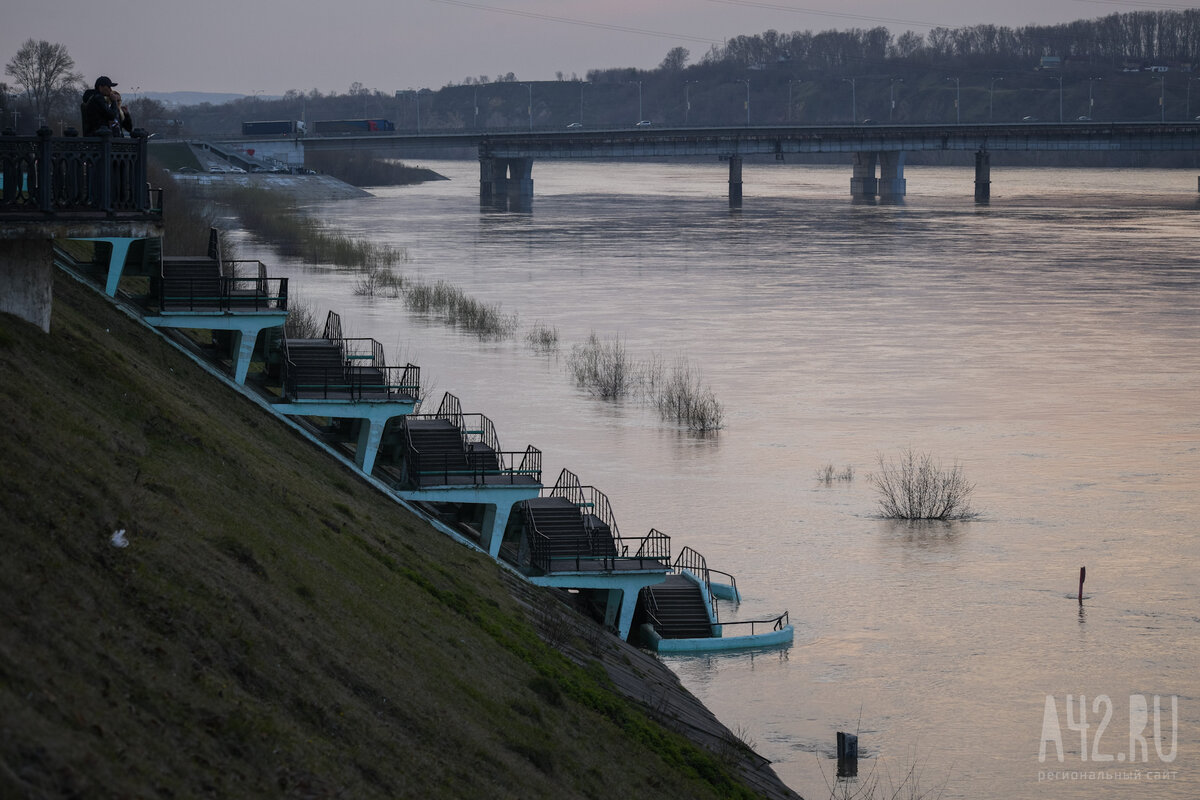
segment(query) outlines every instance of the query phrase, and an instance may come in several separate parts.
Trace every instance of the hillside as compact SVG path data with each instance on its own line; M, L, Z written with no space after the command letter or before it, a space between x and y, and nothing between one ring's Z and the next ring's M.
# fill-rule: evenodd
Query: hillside
M84 286L61 274L56 277L51 333L0 314L0 383L3 549L0 570L0 797L611 798L793 797L732 735L705 750L683 736L703 712L662 665L563 612L548 594L517 583L487 558L440 534ZM111 543L121 529L129 546Z

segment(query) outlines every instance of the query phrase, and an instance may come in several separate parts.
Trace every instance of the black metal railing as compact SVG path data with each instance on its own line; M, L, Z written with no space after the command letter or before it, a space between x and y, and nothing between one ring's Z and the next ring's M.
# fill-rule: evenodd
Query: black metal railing
M486 460L471 459L469 454L421 453L408 439L406 443L405 454L406 472L411 479L420 484L440 481L444 484L468 482L473 485L497 485L536 482L540 480L541 470L541 452L530 445L526 451L489 452Z
M93 137L53 137L49 129L43 128L35 137L0 136L0 214L50 215L87 212L111 215L162 216L162 191L157 189L153 200L147 182L147 139L143 136L115 139L108 135Z
M414 399L419 391L419 367L410 364L405 367L357 368L343 365L324 367L298 367L291 360L286 360L285 392L290 396L305 399L347 400L352 401Z
M161 281L160 306L164 311L245 312L287 310L288 278L185 278L171 277Z
M789 623L789 616L787 611L785 611L777 617L758 620L751 620L721 623L724 631L733 626L750 626L750 635L755 635L760 627L770 626L770 630L775 631L783 630Z
M719 621L719 614L715 596L712 592L711 585L711 575L715 573L729 578L736 596L737 592L736 579L728 573L709 568L703 555L688 546L683 547L672 566L674 572L681 573L686 569L702 582L712 610L712 617L714 622Z
M605 525L614 539L619 538L619 531L607 496L594 487L581 485L577 476L568 469L564 468L554 486L547 496L567 499L578 507L582 513L592 515Z

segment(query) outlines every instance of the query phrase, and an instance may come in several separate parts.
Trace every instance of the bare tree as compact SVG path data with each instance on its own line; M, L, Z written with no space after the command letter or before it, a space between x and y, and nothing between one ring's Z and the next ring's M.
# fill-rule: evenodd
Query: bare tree
M82 79L81 74L73 72L75 64L64 45L30 38L25 42L5 67L5 73L13 77L18 85L22 86L39 118L45 120L49 118L52 104L66 94L77 91Z
M686 48L680 47L675 47L668 51L660 65L660 69L670 72L676 72L681 70L685 67L690 56L689 52Z

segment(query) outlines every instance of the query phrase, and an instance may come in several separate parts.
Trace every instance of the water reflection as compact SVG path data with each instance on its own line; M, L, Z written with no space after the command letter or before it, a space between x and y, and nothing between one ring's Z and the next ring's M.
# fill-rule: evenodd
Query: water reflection
M696 439L637 404L614 407L579 393L560 362L532 356L520 342L479 343L391 304L354 296L344 271L294 264L295 289L320 307L337 309L356 331L403 350L437 386L493 419L505 438L542 448L547 476L569 466L611 498L623 530L661 529L737 577L747 619L789 610L797 644L781 651L663 659L729 726L746 725L778 773L804 796L829 796L811 751L831 753L835 730L860 730L882 763L920 742L932 775L952 775L944 798L1036 797L1036 736L1041 711L1026 702L1056 692L1119 694L1131 678L1169 694L1200 695L1200 640L1193 606L1200 549L1200 425L1200 265L1196 258L1194 172L995 169L990 206L971 203L969 169L909 167L905 206L848 203L848 167L746 166L743 209L728 208L726 174L703 165L553 164L539 174L536 213L480 212L477 163L430 165L455 180L379 192L380 197L321 209L329 222L408 249L413 261L400 271L450 281L478 299L557 329L562 354L591 334L622 337L631 355L686 354L726 407L726 428L714 439ZM913 524L878 520L872 490L861 477L833 490L813 486L812 473L824 462L870 470L878 453L910 442L943 458L961 454L987 521ZM1164 798L1200 796L1200 706L1181 706L1180 779L1154 787ZM1072 619L1063 604L1082 561L1095 562L1108 611L1088 600ZM1090 798L1095 785L1063 782L1053 787L1058 797Z

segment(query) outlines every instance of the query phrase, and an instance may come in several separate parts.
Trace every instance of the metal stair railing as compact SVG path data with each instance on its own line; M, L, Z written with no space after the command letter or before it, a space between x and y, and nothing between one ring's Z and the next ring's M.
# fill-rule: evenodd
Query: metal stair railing
M680 574L685 570L689 571L702 581L711 608L713 623L719 622L719 614L715 596L711 590L710 570L707 566L704 556L689 546L684 546L672 566L673 571Z
M580 509L581 514L590 514L607 526L614 540L619 538L619 533L611 507L607 497L594 487L581 485L577 476L568 469L564 468L548 496L567 499Z
M739 626L746 625L750 626L750 635L755 635L757 632L757 627L770 625L772 631L777 631L781 630L789 624L789 614L786 610L776 617L756 620L751 620L722 623L723 628L727 629L733 626Z

